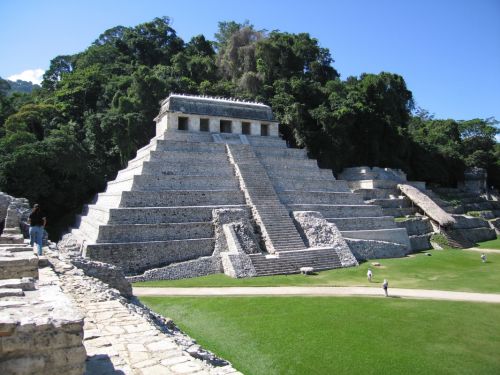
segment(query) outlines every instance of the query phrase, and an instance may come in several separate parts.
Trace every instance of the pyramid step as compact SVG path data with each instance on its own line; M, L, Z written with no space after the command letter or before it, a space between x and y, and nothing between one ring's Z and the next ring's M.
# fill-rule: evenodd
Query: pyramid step
M360 204L362 205L343 205L321 204L287 204L288 208L292 211L320 211L324 217L346 218L353 217L368 217L389 216L393 215L383 215L380 206Z
M80 217L87 217L87 218L95 220L102 223L106 223L108 221L109 217L109 208L106 208L94 205L84 205Z
M362 196L364 200L381 199L386 199L390 197L391 195L395 197L399 196L400 192L396 189L390 188L392 189L368 189L362 188L364 189L357 189L352 192L354 192L361 195Z
M156 175L180 175L178 176L195 175L220 176L234 176L234 168L228 163L213 164L209 161L198 161L195 163L167 163L155 161L149 161L144 163L142 173Z
M109 210L109 224L145 224L168 223L201 222L212 222L212 209L223 208L243 209L249 217L250 211L246 205L214 205L210 206L206 206L191 206L169 207L152 207L130 208L118 208Z
M316 250L304 250L284 252L279 253L279 257L275 258L267 258L259 254L253 255L249 255L258 275L261 276L266 275L281 274L296 273L300 272L300 268L307 266L312 267L316 270L322 270L342 267L341 263L336 253L330 249L320 249Z
M171 140L158 140L155 151L171 151L194 152L207 152L215 154L219 153L226 154L225 145L216 143L202 143L186 142Z
M106 193L101 193L97 194L94 198L94 202L92 202L94 205L99 206L103 208L112 207L118 207L121 201L122 197L122 193L112 193L104 192Z
M386 216L401 217L408 216L412 216L419 211L417 207L404 207L402 208L382 208L383 215Z
M193 206L220 205L240 205L245 203L243 193L239 190L208 190L204 191L190 190L181 190L177 191L173 190L168 192L129 191L123 192L121 198L120 207L162 207Z
M189 152L179 151L151 151L149 161L175 162L173 163L181 162L188 163L193 162L197 162L201 160L209 160L215 164L224 163L229 163L226 153L197 152L193 151Z
M90 244L86 246L85 255L91 259L119 266L129 275L142 273L148 269L161 267L173 263L195 259L204 256L209 256L214 252L215 241L212 237L203 239L194 239L182 240L160 241L116 243L106 243Z
M239 183L235 176L180 176L164 175L160 176L148 175L135 176L133 183L132 190L141 191L183 190L239 190Z
M266 170L268 174L271 178L286 178L290 179L299 178L329 178L333 177L332 171L325 169L319 169L316 165L316 167L295 168L291 167L282 167L278 164L274 165L266 165Z
M133 224L99 225L99 232L96 243L136 242L170 240L191 239L206 238L213 237L213 224L210 222L200 222L198 223L173 223L151 224Z
M143 164L139 165L137 165L130 168L126 168L119 171L118 172L116 177L114 181L122 180L123 179L127 179L135 175L139 175L139 174L143 173Z
M406 246L409 250L410 248L409 238L406 229L402 228L392 228L390 229L384 229L364 230L344 231L340 231L344 238L348 238L381 241L394 243Z
M375 199L368 201L370 202L367 203L381 206L383 208L404 208L411 207L412 203L409 199L405 198L395 198L393 199Z
M176 130L169 130L164 133L163 138L165 140L170 140L186 142L197 142L212 143L213 139L211 133L196 132L192 132Z
M384 229L395 228L397 227L393 217L389 216L382 216L380 217L364 217L342 218L327 218L327 222L328 221L335 224L339 230L343 231L358 230Z
M316 179L298 178L294 179L286 178L271 178L274 188L278 191L292 190L307 191L318 191L337 192L341 192L350 193L348 186L344 181L338 180L334 180L333 176L329 179Z
M262 147L254 149L256 155L259 159L264 158L277 158L298 159L308 159L307 150L303 149L281 148Z
M345 205L350 204L354 205L363 203L361 196L352 193L338 192L303 191L283 191L279 193L280 200L285 204L340 204Z
M263 155L258 159L264 167L268 167L275 168L278 166L285 169L289 167L296 168L318 168L317 160L311 159L295 159L291 160L285 157L268 157Z

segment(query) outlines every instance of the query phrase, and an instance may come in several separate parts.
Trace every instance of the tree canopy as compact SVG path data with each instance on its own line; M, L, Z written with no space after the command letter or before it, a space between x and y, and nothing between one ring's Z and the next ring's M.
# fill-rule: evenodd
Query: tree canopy
M500 149L495 140L497 122L493 119L475 119L464 121L435 119L423 110L415 110L412 94L401 75L385 72L341 79L330 51L307 33L294 34L280 31L257 30L248 22L220 22L214 42L199 34L186 42L177 36L167 16L132 27L117 26L102 33L86 50L74 55L56 56L45 73L41 88L32 92L8 95L10 84L0 78L0 190L41 203L46 208L51 223L65 224L67 219L106 184L154 134L154 119L159 109L159 102L173 92L233 97L261 101L271 106L280 124L280 130L289 143L307 148L320 164L337 172L348 166L364 165L403 168L411 178L452 185L462 178L465 167L478 166L488 169L492 185L500 186Z

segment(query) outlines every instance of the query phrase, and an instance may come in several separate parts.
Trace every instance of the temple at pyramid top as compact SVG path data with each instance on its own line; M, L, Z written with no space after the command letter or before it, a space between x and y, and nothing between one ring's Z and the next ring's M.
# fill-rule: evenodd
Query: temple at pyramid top
M278 123L275 119L270 107L261 103L250 102L237 100L189 95L172 94L162 101L160 113L155 119L156 123L156 133L159 137L167 130L185 130L195 132L226 133L278 137Z

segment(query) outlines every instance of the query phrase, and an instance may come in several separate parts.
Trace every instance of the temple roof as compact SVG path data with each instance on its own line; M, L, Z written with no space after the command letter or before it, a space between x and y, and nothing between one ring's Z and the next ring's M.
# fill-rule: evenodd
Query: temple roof
M217 98L201 96L197 96L172 94L162 102L162 111L176 112L180 112L188 114L204 115L209 116L234 118L265 121L276 121L270 107L261 103L242 101L233 99Z

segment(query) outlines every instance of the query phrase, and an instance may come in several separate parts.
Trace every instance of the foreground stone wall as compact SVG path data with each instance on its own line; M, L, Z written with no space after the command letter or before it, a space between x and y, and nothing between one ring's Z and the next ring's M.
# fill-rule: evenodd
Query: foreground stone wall
M2 307L0 313L0 374L37 375L70 374L79 375L83 373L85 365L86 354L83 344L83 318L75 308L70 299L62 293L58 280L54 273L48 268L43 270L45 277L36 283L34 277L39 277L38 262L38 257L34 256L31 248L18 246L13 248L0 245L0 252L6 255L11 248L15 250L7 257L0 257L0 267L10 269L9 273L1 272L0 277L10 277L5 280L0 280L0 303ZM25 260L27 260L30 267L26 268ZM21 259L21 264L16 260ZM5 259L9 260L6 265Z
M5 215L5 229L0 238L0 375L51 375L56 374L81 375L85 369L86 352L83 343L83 319L69 298L63 294L58 279L50 269L46 268L42 270L45 277L41 279L39 267L41 263L39 257L33 254L33 249L25 243L21 229L27 229L26 219L30 211L27 199L11 197L0 193L0 215Z
M2 299L3 310L0 314L0 374L16 374L51 375L55 374L80 375L84 372L86 354L83 344L83 318L75 311L71 302L61 291L57 285L43 285L37 291L25 292L25 296L11 299L7 301Z

